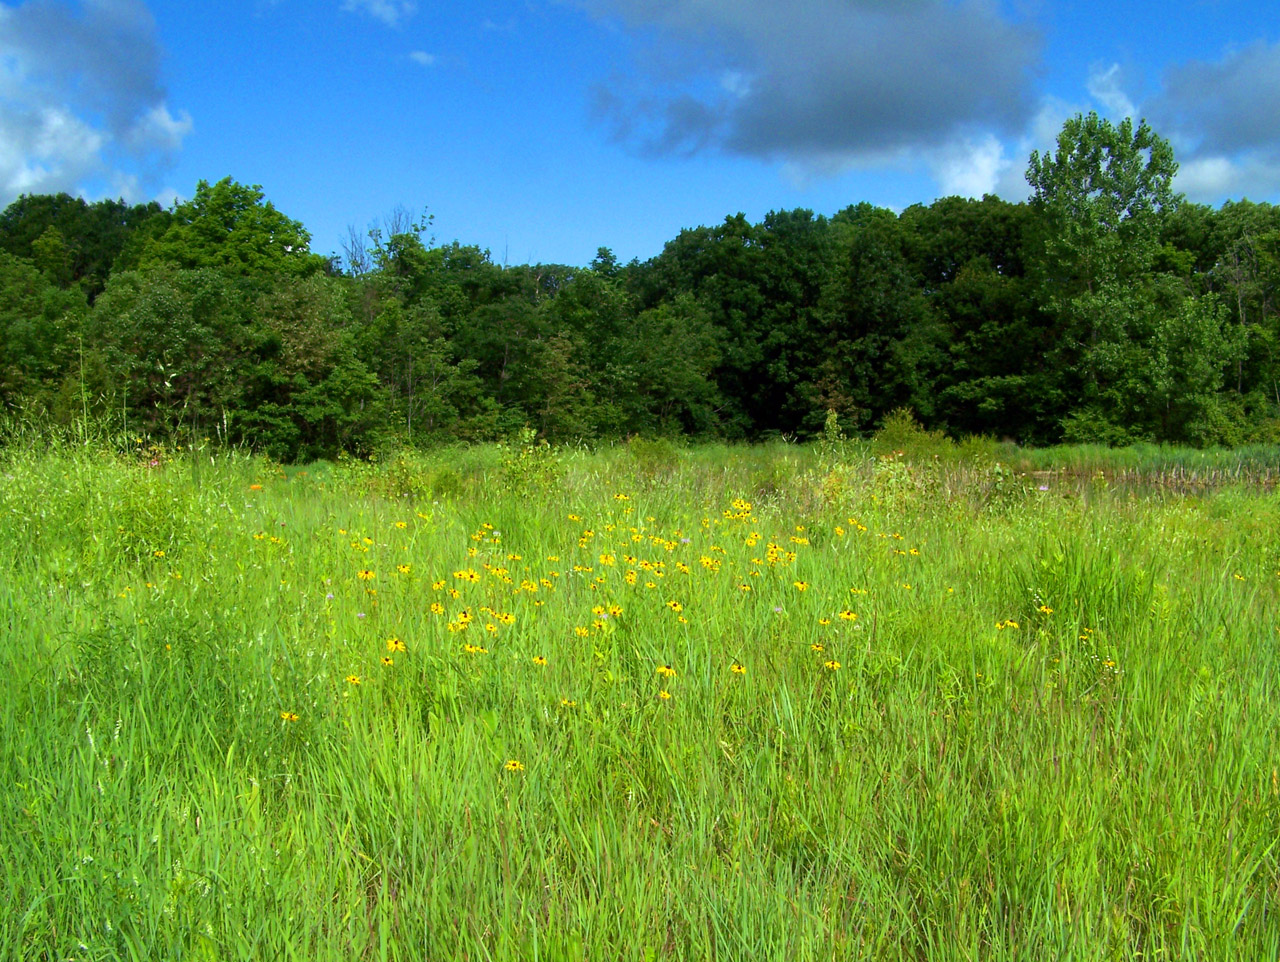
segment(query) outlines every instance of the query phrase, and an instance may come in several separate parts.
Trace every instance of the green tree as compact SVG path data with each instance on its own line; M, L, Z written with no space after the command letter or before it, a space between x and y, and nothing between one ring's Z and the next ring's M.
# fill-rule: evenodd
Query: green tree
M23 195L8 206L0 216L0 248L19 257L36 260L54 253L57 274L69 273L69 283L80 284L91 303L105 286L110 273L140 231L166 223L169 215L155 202L133 206L121 200L105 200L92 203L63 193L55 195ZM44 256L37 253L42 238L53 240L50 229L62 238L62 252L46 243Z
M188 269L209 268L234 276L277 274L304 276L324 272L328 263L326 259L309 251L310 236L300 223L285 216L266 200L260 186L244 186L227 177L213 185L203 180L198 183L195 197L174 207L171 220L164 232L146 243L139 258L139 266L144 269L167 265Z
M906 255L906 232L894 212L862 203L837 214L832 220L837 246L836 264L826 289L821 362L817 365L818 377L811 389L815 409L835 410L844 424L867 427L899 407L911 407L922 420L932 420L934 413L934 376L945 357L943 332L921 282Z
M648 435L711 434L719 430L720 411L725 404L713 375L721 361L721 340L706 312L692 294L683 293L637 315L611 343L609 364L603 375L604 392L616 413L616 428L624 433Z
M1070 297L1082 292L1092 293L1104 284L1146 274L1159 247L1161 213L1175 207L1181 198L1172 191L1172 180L1178 169L1171 146L1143 121L1135 129L1130 118L1115 126L1091 111L1087 116L1078 115L1065 123L1052 156L1032 151L1026 178L1034 190L1033 202L1047 217L1049 229L1045 250L1055 268L1051 276L1063 295Z
M1212 227L1203 247L1212 252L1213 257L1206 275L1210 289L1222 291L1244 345L1227 384L1246 408L1263 417L1280 418L1280 207L1241 201L1228 202L1210 216Z
M86 306L83 294L77 289L64 290L55 285L48 276L29 261L0 251L0 405L11 408L34 404L46 408L53 406L55 396L63 380L74 376L79 345L78 337Z
M56 227L50 226L32 244L32 259L35 265L46 277L52 283L61 288L69 288L74 281L72 254L62 234Z
M1023 441L1046 442L1059 436L1063 405L1044 366L1046 328L1044 316L1036 309L1026 271L1028 237L1033 223L1029 207L988 196L980 200L951 197L907 208L900 217L905 257L936 318L939 349L945 351L945 359L931 370L928 380L934 405L933 418L926 421L927 426L944 426L952 432L1014 437Z
M1134 346L1159 327L1153 316L1152 269L1160 249L1162 217L1180 202L1171 185L1177 167L1171 146L1143 121L1136 128L1128 118L1117 126L1091 112L1066 121L1052 156L1033 151L1026 176L1034 191L1032 203L1041 220L1045 238L1038 266L1044 308L1055 321L1054 344L1050 352L1051 368L1059 371L1062 393L1079 398L1079 408L1089 415L1070 420L1077 433L1084 424L1096 439L1122 440L1145 428L1131 422L1132 412L1145 406L1132 392L1151 388L1131 367L1117 367L1116 357L1134 357Z

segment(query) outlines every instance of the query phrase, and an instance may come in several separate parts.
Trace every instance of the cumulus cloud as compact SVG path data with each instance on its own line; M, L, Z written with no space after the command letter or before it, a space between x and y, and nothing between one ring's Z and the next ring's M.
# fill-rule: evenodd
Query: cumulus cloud
M83 0L80 4L55 0L32 0L16 6L0 3L0 204L26 192L74 191L88 179L125 185L138 184L138 168L147 180L162 168L193 127L189 114L170 111L159 77L160 51L150 10L139 0Z
M1257 199L1280 192L1280 128L1275 121L1280 115L1280 44L1257 43L1230 51L1217 61L1195 60L1166 69L1162 91L1148 106L1153 126L1172 141L1181 164L1176 186L1193 200L1213 203L1228 197L1250 196Z
M411 16L416 12L417 4L414 0L343 0L342 9L347 11L358 12L364 12L390 26L395 26L402 20Z
M1267 156L1252 152L1237 156L1215 155L1195 156L1181 163L1175 181L1175 187L1193 201L1213 204L1228 198L1248 198L1261 200L1280 192L1280 156Z
M953 141L931 155L929 165L942 196L958 196L979 198L989 193L995 193L1003 175L1014 163L1006 154L1004 144L992 133L979 138Z
M135 149L150 150L175 151L180 148L185 137L191 132L193 125L191 117L184 110L177 118L172 115L166 102L162 102L153 106L137 119L128 132L129 142Z
M1006 19L990 0L801 0L783 4L770 0L573 0L595 16L619 21L637 34L675 43L683 55L650 57L647 72L601 85L595 96L596 112L623 141L656 152L691 152L709 148L825 169L860 165L904 151L933 151L951 143L986 143L986 135L1019 131L1035 108L1027 91L1040 51L1035 31Z

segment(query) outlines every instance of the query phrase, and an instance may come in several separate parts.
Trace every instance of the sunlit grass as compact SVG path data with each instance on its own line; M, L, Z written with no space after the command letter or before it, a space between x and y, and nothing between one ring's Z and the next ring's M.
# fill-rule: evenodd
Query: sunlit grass
M1091 485L1047 489L989 462L877 457L865 446L777 446L753 448L471 451L287 471L258 458L69 447L8 458L0 469L0 541L11 561L0 583L0 855L0 944L10 958L484 958L1263 959L1280 952L1280 736L1276 724L1280 502L1266 492L1233 487L1196 498Z

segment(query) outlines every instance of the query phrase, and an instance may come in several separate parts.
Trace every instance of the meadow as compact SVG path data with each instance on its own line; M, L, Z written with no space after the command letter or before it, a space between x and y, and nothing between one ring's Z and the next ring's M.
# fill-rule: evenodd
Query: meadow
M1280 496L1249 474L1273 470L1265 455L1203 462L1230 482L1185 489L1194 457L1160 453L1148 483L1118 483L1108 454L1020 454L989 444L968 449L920 439L688 448L644 441L595 450L481 447L294 468L233 452L167 450L141 442L49 443L0 450L0 759L0 959L933 960L1275 959L1280 956L1280 732L1276 709L1280 640Z

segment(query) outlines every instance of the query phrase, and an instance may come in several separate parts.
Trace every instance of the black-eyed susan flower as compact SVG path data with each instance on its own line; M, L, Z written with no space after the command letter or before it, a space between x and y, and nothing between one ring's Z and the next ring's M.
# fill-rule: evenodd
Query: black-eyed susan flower
M396 569L398 573L404 575L408 575L411 570L411 566L408 564L399 564Z
M376 577L375 572L369 569L362 569L357 574L358 578L363 581L368 581L372 580Z
M381 664L386 667L391 667L394 663L394 659L389 656L382 656L381 660Z
M537 655L532 658L532 662L535 666L544 667L547 665L547 660L545 656Z
M405 642L398 637L391 637L386 640L386 648L388 652L405 652L407 649Z
M840 612L839 616L842 620L853 621L857 619L858 615L851 610L845 609Z
M429 608L430 612L435 615L442 615L445 610L443 604L436 602L438 603L432 603Z
M794 581L793 584L795 588L799 591L803 592L809 589L809 585L806 581Z
M351 674L345 677L346 682L351 685L356 686L360 685L362 682L361 676L357 674Z
M577 707L577 702L566 697L562 697L559 704L562 709L571 709Z
M825 650L825 646L819 643L815 643L810 646L812 651L817 652L822 652Z
M525 766L518 760L511 759L505 763L504 768L506 771L515 772L521 772L525 770Z
M299 715L294 712L281 710L279 713L281 719L286 722L297 722L299 719Z
M831 671L838 671L842 667L840 662L835 660L831 660L824 663L824 667Z
M671 696L670 692L664 689L659 691L658 696L662 700L670 700L672 696Z
M746 667L737 662L733 662L730 666L730 670L732 673L741 675L746 673Z
M406 522L402 521L395 522L395 527L400 530L405 530L408 526Z
M675 669L669 665L664 664L657 667L656 672L659 676L667 678L675 677L677 673Z

